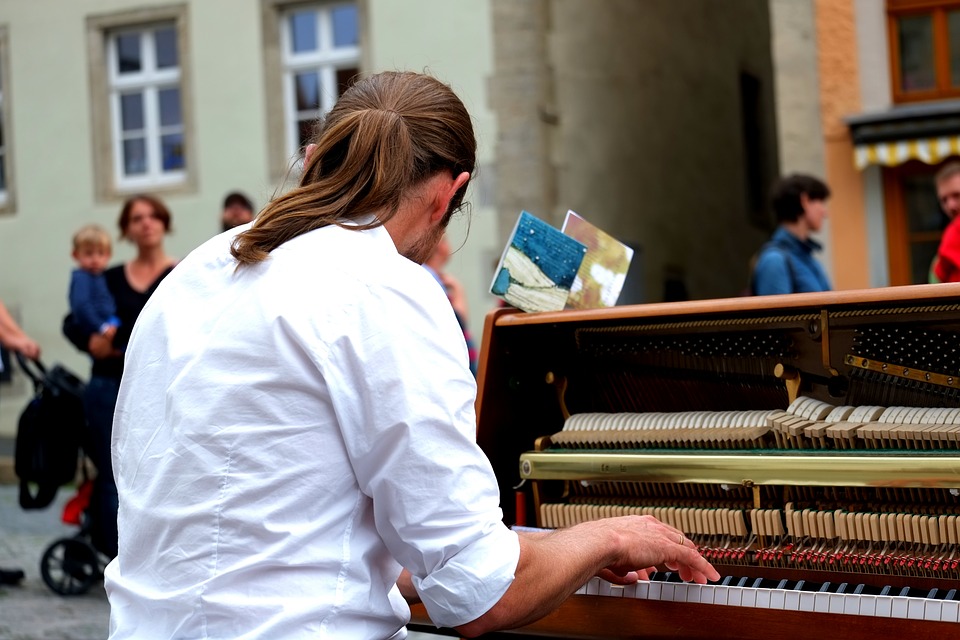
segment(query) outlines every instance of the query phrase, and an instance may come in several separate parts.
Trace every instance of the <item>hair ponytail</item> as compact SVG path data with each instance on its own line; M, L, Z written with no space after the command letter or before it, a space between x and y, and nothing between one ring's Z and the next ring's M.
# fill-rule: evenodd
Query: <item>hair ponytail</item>
M408 72L386 72L359 81L347 90L322 122L312 142L317 145L297 187L268 204L251 227L235 238L231 250L239 265L252 264L265 260L273 249L302 234L333 224L339 225L369 214L376 214L375 221L350 228L364 229L380 226L395 215L405 195L420 182L444 169L458 176L463 170L472 173L475 165L475 141L469 117L464 106L450 88L429 76ZM463 193L457 193L455 206L460 207Z

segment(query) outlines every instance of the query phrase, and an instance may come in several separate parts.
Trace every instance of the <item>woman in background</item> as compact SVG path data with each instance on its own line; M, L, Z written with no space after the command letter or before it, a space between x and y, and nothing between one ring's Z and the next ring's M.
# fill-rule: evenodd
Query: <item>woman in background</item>
M132 329L143 307L162 280L175 267L176 261L164 251L164 238L171 228L171 214L161 200L149 195L137 195L128 199L123 205L118 222L120 237L136 245L137 255L131 260L103 271L107 286L115 301L120 325L112 338L96 333L80 337L64 329L74 344L86 350L93 358L91 374L84 397L84 406L89 430L88 453L98 471L91 503L94 546L111 558L117 554L117 531L116 524L118 501L110 454L112 424L123 368L123 354Z

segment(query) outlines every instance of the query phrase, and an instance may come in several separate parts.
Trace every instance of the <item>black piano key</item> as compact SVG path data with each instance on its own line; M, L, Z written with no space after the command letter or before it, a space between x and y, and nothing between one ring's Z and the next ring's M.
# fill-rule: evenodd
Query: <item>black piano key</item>
M902 597L908 597L911 590L911 588L909 587L902 587L900 591L899 596Z
M799 580L793 584L789 589L795 591L800 591L804 590L804 586L807 582L804 580Z
M832 592L831 587L831 583L829 582L824 582L818 590L818 592L823 593L828 593Z
M733 576L725 576L720 583L723 586L729 586L733 579Z
M858 584L854 589L852 593L855 595L861 595L863 592L866 585L862 584Z
M890 595L890 592L892 588L890 585L887 585L883 587L878 595L885 596Z
M960 593L957 589L951 589L947 591L944 597L945 600L957 600L958 593Z
M756 578L750 586L753 589L757 589L762 587L764 580L761 578Z
M925 597L929 599L943 599L944 592L936 588L933 588L928 591Z
M787 589L787 585L789 584L789 581L785 579L781 579L783 580L780 580L776 587L776 589L778 589L782 590Z
M840 583L837 587L835 591L835 593L841 594L845 594L847 592L848 584L849 583Z
M747 586L747 583L749 579L748 577L742 577L737 583L735 586L739 587L743 587Z

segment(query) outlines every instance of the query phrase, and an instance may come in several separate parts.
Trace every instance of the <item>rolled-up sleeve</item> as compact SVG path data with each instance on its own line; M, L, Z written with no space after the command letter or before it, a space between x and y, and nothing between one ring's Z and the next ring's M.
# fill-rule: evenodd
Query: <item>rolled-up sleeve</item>
M476 382L470 371L463 336L450 305L426 271L421 287L407 285L406 290L382 288L369 291L356 310L344 309L356 333L334 346L324 368L346 446L360 489L372 499L376 530L393 557L412 574L414 585L435 625L455 627L476 619L492 607L512 583L519 558L518 536L503 524L498 483L488 460L475 441L476 422L474 408Z

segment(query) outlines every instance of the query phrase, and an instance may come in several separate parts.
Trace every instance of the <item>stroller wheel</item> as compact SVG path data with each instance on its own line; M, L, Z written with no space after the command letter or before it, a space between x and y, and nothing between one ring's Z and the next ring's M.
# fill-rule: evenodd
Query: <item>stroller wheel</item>
M99 576L99 568L97 554L94 548L85 540L77 538L62 538L52 543L45 551L41 560L41 576L46 585L57 594L66 596L86 593Z

